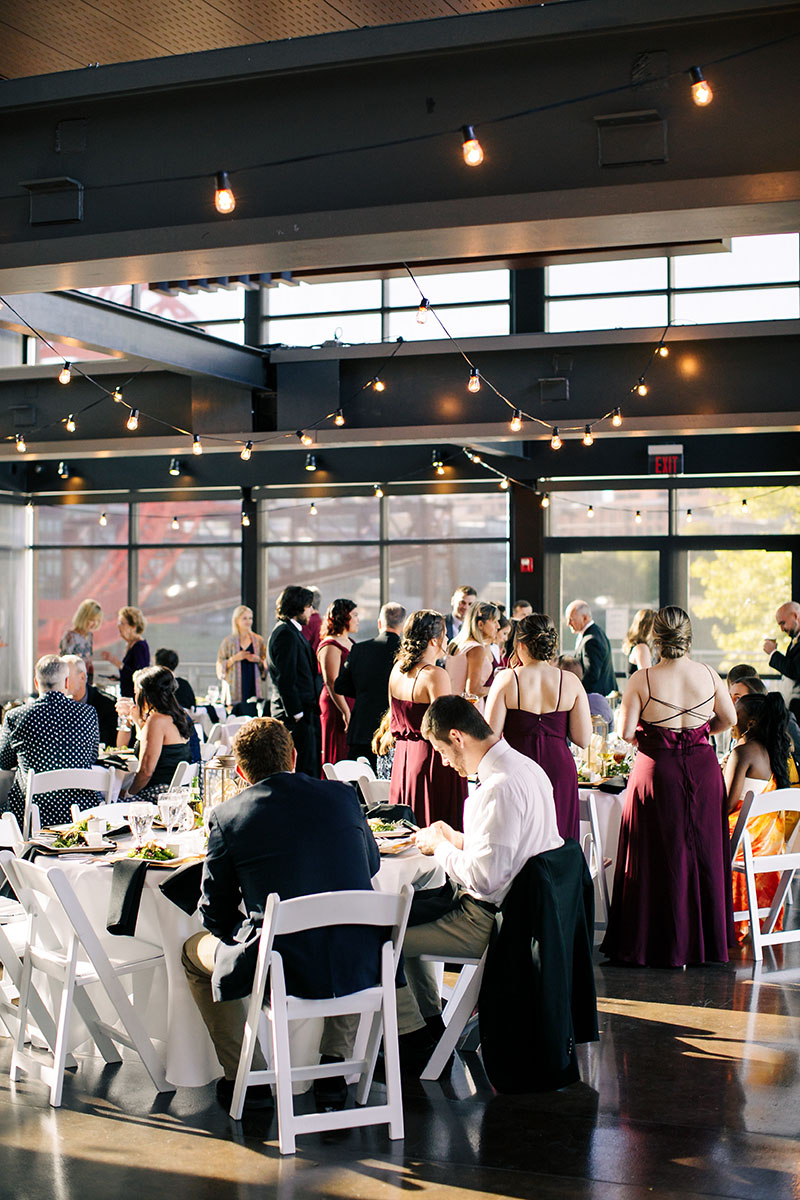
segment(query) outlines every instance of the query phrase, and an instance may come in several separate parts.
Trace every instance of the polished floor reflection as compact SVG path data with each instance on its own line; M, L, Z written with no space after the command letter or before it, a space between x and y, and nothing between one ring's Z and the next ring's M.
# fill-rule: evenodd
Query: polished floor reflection
M301 1138L296 1158L280 1159L272 1121L255 1116L236 1127L216 1105L212 1088L179 1090L174 1097L155 1098L142 1068L134 1061L103 1070L96 1060L84 1058L66 1080L62 1109L51 1110L41 1084L8 1082L8 1040L0 1041L0 1198L82 1200L95 1196L165 1196L171 1200L307 1196L384 1198L402 1194L630 1200L741 1196L742 1200L797 1200L800 1190L800 943L768 954L759 972L745 956L725 967L668 971L598 967L601 1043L581 1049L582 1082L559 1093L516 1097L494 1096L476 1054L466 1054L438 1084L409 1083L405 1089L406 1135L404 1142L390 1143L383 1128ZM800 924L797 904L789 920Z

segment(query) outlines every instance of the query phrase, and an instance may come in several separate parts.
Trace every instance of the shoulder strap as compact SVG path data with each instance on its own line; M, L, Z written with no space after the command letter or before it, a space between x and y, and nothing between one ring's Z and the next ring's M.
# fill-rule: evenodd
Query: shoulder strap
M563 671L559 668L559 686L557 702L556 707L557 712L560 708L560 703L562 691L563 681Z
M647 685L648 695L648 701L652 698L650 685L649 680L649 668L646 668L645 671Z
M411 697L410 699L412 703L414 699L414 694L416 683L421 675L422 671L434 665L435 664L424 664L419 670L414 678L412 685Z
M520 689L518 672L517 668L513 668L513 673L515 680L516 684L517 698L517 709L520 710L521 708Z

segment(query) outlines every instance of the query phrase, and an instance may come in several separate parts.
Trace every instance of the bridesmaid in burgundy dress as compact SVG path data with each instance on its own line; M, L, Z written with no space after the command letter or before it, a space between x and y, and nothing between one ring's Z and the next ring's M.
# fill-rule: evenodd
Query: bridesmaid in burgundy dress
M661 660L650 668L636 671L627 684L621 707L620 735L638 747L625 798L609 923L601 949L612 960L628 964L670 967L728 961L728 947L734 940L729 836L723 777L708 735L726 730L735 722L735 709L721 678L707 666L692 662L688 654L692 639L691 623L684 610L670 605L657 613L652 634Z
M347 599L336 599L329 605L326 615L323 634L317 653L323 684L320 700L322 763L334 763L348 757L347 737L346 733L353 701L336 693L333 687L342 664L349 654L352 644L351 635L359 630L359 614L355 603Z
M409 805L413 810L418 824L423 827L442 819L460 832L463 828L463 807L467 792L467 781L442 762L430 743L423 739L420 730L423 716L429 705L437 696L451 693L451 681L446 671L436 665L436 660L443 657L447 640L444 617L430 610L421 610L410 615L405 624L401 644L389 681L391 732L396 742L390 789L390 802Z
M583 748L590 741L592 726L587 696L578 678L551 665L557 649L557 634L552 619L547 615L534 613L517 622L513 652L520 665L496 674L487 702L485 717L495 733L502 733L510 745L539 764L552 782L559 833L561 837L579 839L578 772L566 738Z

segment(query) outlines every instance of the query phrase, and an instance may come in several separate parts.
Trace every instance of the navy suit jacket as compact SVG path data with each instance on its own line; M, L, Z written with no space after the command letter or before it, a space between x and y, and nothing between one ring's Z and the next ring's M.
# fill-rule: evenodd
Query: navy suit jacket
M370 743L384 713L388 707L388 681L400 642L399 635L386 630L373 639L354 645L343 662L334 686L337 693L354 698L354 705L347 731L348 744L363 744Z
M580 638L576 651L584 668L583 685L587 693L595 692L605 696L616 690L616 680L613 667L610 642L604 631L593 621L585 629Z
M266 899L274 891L283 900L324 891L372 890L371 879L380 865L378 850L351 785L284 772L272 775L214 808L210 816L208 849L204 865L199 910L205 927L220 939L211 983L216 1001L248 996L251 990ZM289 993L313 999L348 994L376 984L379 978L380 945L387 939L384 931L371 927L345 926L304 932L276 939L275 947L282 954Z

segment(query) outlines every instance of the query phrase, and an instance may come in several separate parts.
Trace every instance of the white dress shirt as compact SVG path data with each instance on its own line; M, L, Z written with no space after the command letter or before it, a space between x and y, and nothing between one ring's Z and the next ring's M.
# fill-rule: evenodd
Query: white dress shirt
M529 858L562 845L563 841L558 832L552 785L540 766L501 739L486 752L478 767L479 785L466 800L464 810L464 847L460 851L447 841L437 847L434 856L450 877L475 897L500 906L514 879Z

